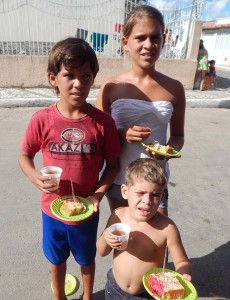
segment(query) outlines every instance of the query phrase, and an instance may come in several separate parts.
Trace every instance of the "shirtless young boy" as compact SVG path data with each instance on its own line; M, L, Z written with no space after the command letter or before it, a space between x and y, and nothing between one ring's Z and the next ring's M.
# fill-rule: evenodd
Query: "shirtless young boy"
M165 172L158 162L150 158L141 158L132 162L126 169L126 183L121 186L122 191L122 195L128 202L128 207L117 208L111 215L108 221L106 228L97 241L97 250L100 256L107 256L114 248L112 270L109 270L105 290L105 299L121 300L125 295L130 297L126 299L152 299L145 291L142 282L142 278L143 274L152 268L162 267L164 259L165 251L167 245L173 261L176 271L183 275L187 280L191 280L191 266L181 241L180 234L176 226L172 220L156 211L162 199L165 186L167 182ZM131 228L131 231L128 246L124 251L119 250L122 244L119 239L109 235L108 231L108 227L117 222L127 223Z

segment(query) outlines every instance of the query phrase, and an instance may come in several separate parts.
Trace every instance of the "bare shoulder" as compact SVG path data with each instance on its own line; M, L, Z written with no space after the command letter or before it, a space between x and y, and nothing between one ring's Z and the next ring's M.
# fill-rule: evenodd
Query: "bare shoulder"
M167 86L170 90L171 91L176 91L179 87L179 89L184 90L184 88L181 82L162 73L159 73L159 82L165 87Z
M109 221L110 224L118 222L122 222L123 220L123 218L126 214L128 210L128 207L120 207L118 208L117 208L112 212L110 216Z
M179 103L185 103L185 93L184 88L181 82L162 73L158 73L158 75L157 80L159 85L170 94L170 97L173 105L175 106Z
M123 83L127 81L128 79L128 72L123 73L119 74L118 75L107 78L104 82L101 87L101 89L106 89L104 88L108 89L115 88L117 84Z
M204 49L200 49L199 52L201 54L208 54L208 53L207 49L203 48Z
M129 76L127 72L109 78L105 81L101 87L97 96L96 103L96 107L100 109L109 113L110 113L110 107L112 103L115 99L119 98L119 96L124 94L123 88L128 80Z
M155 228L164 229L169 228L167 227L171 225L176 226L173 220L167 216L160 214L162 213L157 212L156 213L152 219L150 220L150 224L152 224Z
M128 210L128 207L119 207L114 210L114 214L119 218L122 218L123 220L123 217L127 214Z

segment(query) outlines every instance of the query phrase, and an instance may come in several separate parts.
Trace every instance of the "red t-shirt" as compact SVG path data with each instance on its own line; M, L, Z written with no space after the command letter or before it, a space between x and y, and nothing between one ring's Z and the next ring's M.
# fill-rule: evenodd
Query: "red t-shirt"
M59 112L55 104L33 114L27 128L21 144L21 150L31 155L35 155L38 151L42 150L43 166L55 165L63 169L61 177L59 194L42 194L41 205L43 212L52 217L56 218L52 213L50 209L50 204L55 198L66 195L71 195L70 177L74 183L75 191L77 196L87 197L93 193L99 180L99 174L103 166L104 160L116 158L120 155L120 145L117 130L114 122L111 116L93 107L86 117L78 119L69 119L62 116ZM69 221L63 223L70 224Z

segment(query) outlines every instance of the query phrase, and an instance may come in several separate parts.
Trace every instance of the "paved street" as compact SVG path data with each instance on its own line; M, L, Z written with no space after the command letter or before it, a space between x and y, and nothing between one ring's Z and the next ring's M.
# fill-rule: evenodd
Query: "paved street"
M230 163L229 159L230 139L230 110L217 108L187 108L186 121L186 142L180 159L171 160L171 175L169 187L170 199L169 209L170 215L179 227L183 241L194 270L193 283L197 288L200 299L230 299L230 242L229 238L230 228L230 203L229 199L230 187ZM1 164L2 169L0 187L2 197L1 206L0 231L1 240L0 249L0 300L52 300L52 293L50 287L50 276L47 262L43 255L41 248L41 215L39 205L40 193L25 177L19 168L17 161L19 145L27 123L32 113L41 108L31 107L22 107L18 108L0 108L1 142L0 146ZM95 300L104 300L103 293L107 270L111 267L111 256L104 258L97 257L97 266L95 282ZM108 205L105 198L102 202L99 235L105 225L109 213ZM80 278L79 268L71 257L68 262L68 272ZM82 291L81 286L79 291L68 299L74 300L79 299ZM36 163L38 170L42 166L40 154L37 156ZM171 260L169 260L168 268L172 268Z

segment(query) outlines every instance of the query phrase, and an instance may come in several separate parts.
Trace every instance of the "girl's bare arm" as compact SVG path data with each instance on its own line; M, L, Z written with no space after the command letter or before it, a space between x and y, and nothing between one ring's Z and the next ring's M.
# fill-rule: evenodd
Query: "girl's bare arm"
M170 136L167 144L168 144L172 147L178 151L181 150L184 144L184 132L185 112L185 108L186 104L185 99L185 94L184 89L181 83L177 82L174 95L174 102L173 100L174 109L170 124Z

